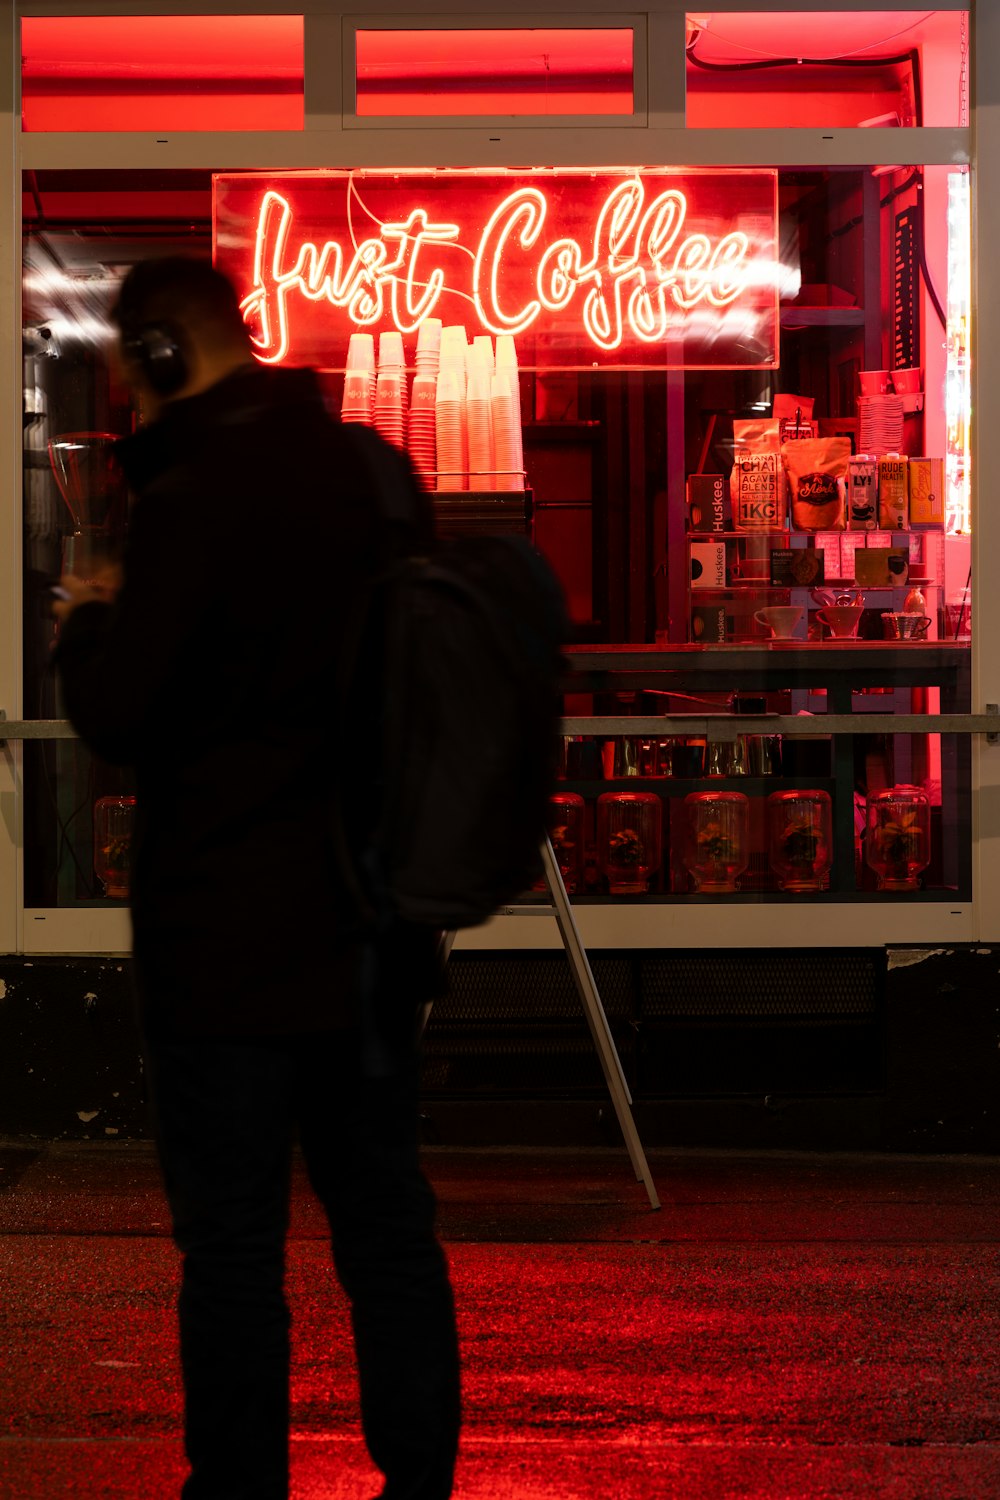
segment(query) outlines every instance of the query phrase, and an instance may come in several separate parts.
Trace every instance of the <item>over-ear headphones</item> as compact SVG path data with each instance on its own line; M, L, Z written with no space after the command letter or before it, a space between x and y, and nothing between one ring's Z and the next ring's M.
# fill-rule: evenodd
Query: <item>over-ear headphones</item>
M146 382L160 396L172 396L186 384L189 377L188 365L182 346L182 336L176 326L164 319L133 328L122 326L122 349L126 359L135 363L139 367Z

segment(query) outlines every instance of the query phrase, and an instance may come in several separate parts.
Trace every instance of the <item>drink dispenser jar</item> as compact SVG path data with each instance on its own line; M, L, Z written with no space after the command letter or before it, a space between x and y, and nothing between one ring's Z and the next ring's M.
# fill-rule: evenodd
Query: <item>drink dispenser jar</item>
M749 864L749 800L744 794L735 792L699 792L685 796L683 807L684 832L683 861L692 878L696 891L707 893L735 892L737 880Z
M877 875L879 888L890 891L913 891L919 889L919 875L930 863L930 810L928 797L920 787L899 785L875 794L868 799L866 822L865 855L868 864Z
M113 899L127 899L129 894L131 867L131 849L136 798L129 796L105 796L94 803L94 868L105 889L106 896Z
M567 893L572 895L583 889L584 880L585 802L582 796L574 793L559 793L550 797L546 823L556 862L560 870ZM535 890L545 890L546 884L544 877L535 882Z
M662 805L657 794L645 792L603 794L598 798L597 819L597 838L599 866L612 894L640 894L646 892L651 878L660 867L662 855Z
M782 890L793 892L818 891L826 887L832 862L832 807L830 795L822 790L805 789L774 792L769 796L767 805L769 862Z

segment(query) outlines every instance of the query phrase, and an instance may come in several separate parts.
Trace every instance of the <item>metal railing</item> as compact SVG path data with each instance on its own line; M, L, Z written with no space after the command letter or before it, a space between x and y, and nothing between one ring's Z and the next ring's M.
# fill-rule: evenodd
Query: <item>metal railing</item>
M968 736L985 735L988 744L1000 744L1000 705L987 704L985 713L937 714L836 713L809 715L686 714L682 715L564 717L559 728L564 736L639 736L643 737L702 736L711 741L731 741L744 734L766 734L800 738L870 734L952 734ZM78 738L69 720L8 720L0 709L0 744L7 740L24 741L68 740ZM267 724L266 714L251 722Z

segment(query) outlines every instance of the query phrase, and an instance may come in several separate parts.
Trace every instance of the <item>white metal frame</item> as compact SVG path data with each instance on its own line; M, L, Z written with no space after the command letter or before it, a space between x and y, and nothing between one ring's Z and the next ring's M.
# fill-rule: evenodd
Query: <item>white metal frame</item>
M882 162L931 166L971 164L973 208L974 548L973 712L1000 700L1000 654L983 646L1000 638L1000 590L992 586L989 560L1000 555L1000 507L994 502L1000 455L982 435L1000 433L1000 281L991 273L991 251L1000 241L1000 7L992 0L939 0L935 10L972 10L972 128L685 130L684 125L684 28L686 12L704 10L684 0L649 0L643 12L581 12L577 0L546 0L546 24L645 20L644 54L636 32L637 116L589 120L563 116L540 122L426 120L378 125L350 114L344 76L353 66L354 26L539 24L539 17L464 0L434 0L432 11L411 0L371 17L318 0L52 0L13 0L0 20L2 262L0 280L0 409L9 439L0 448L0 702L11 718L21 714L20 175L23 169L209 168L214 169L640 165L848 166ZM297 12L305 17L305 129L298 133L20 133L19 21L22 15L133 15ZM973 903L845 904L814 909L778 904L577 904L574 911L587 948L917 944L1000 940L1000 749L974 742ZM12 744L0 756L0 951L42 954L125 952L129 945L127 914L118 909L22 909L20 746ZM512 911L459 938L460 947L539 948L559 943L550 926ZM724 0L719 11L868 11L868 0ZM881 11L915 12L914 0L880 0ZM640 55L645 58L644 124L638 110Z

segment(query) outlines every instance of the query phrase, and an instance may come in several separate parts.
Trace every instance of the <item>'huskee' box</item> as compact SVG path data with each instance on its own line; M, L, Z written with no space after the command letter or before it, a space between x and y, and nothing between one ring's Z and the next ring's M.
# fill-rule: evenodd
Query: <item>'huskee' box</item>
M909 462L909 511L911 525L941 525L944 520L944 495L945 473L943 457L910 457Z
M687 478L687 500L689 511L689 526L691 531L721 533L731 529L731 509L727 483L723 475L713 474L695 474Z
M726 587L726 545L724 541L706 541L690 543L690 579L692 588L709 588L720 589Z
M703 644L723 644L727 638L727 624L726 609L724 605L692 606L690 630L692 642Z

